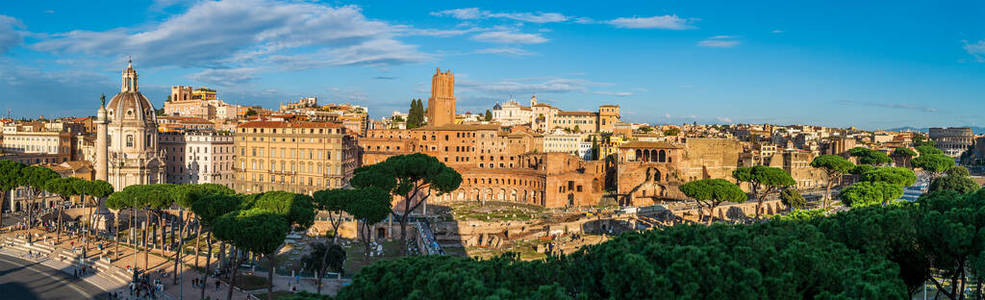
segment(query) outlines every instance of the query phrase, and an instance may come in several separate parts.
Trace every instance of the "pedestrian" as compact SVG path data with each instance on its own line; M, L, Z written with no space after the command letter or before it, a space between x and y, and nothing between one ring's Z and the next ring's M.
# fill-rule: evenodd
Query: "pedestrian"
M215 284L216 291L219 291L220 287L220 282L221 281L217 280L216 279Z
M193 278L192 283L193 283L193 287L197 287L197 278Z
M78 279L78 270L74 269L73 270L73 278Z

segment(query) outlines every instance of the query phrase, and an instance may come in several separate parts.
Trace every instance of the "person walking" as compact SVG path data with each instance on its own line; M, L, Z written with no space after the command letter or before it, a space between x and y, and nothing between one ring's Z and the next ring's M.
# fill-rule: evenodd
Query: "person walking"
M215 284L216 291L219 291L220 289L220 282L221 281L217 280L216 279Z

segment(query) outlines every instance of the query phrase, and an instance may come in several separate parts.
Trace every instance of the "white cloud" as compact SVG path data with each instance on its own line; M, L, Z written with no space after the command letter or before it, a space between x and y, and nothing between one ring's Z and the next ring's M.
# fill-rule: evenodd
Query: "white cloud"
M632 92L628 92L622 91L624 92L604 91L594 91L593 94L600 95L610 96L621 97L626 97L631 96L634 94Z
M963 47L967 53L971 55L975 58L977 62L985 62L985 40L980 40L975 43L968 43L967 41L963 41L964 45Z
M437 12L431 12L430 15L435 16L448 16L452 17L456 19L465 20L477 19L483 16L483 12L482 12L477 8L463 8L459 9L455 9L445 10Z
M467 91L472 91L499 95L512 94L558 93L580 92L585 93L591 92L591 87L606 86L610 84L594 82L580 79L556 78L522 78L518 79L508 79L492 82L481 82L462 80L456 82L456 88L460 88Z
M528 56L535 55L536 53L526 50L518 48L488 48L484 49L476 50L476 53L483 54L493 54L515 56Z
M551 23L568 21L569 17L559 13L527 12L503 13L495 13L477 8L460 8L440 11L436 12L431 12L430 15L435 16L447 16L461 20L470 20L488 18L498 18L514 20L523 22L538 23Z
M698 42L697 45L702 47L721 48L731 48L739 45L741 42L735 39L735 36L720 35L718 36L713 36L707 39Z
M489 14L489 17L496 18L503 18L526 22L537 23L550 23L567 21L570 18L560 13L542 13L538 12L536 13L495 13Z
M675 15L666 15L662 16L642 17L623 17L607 21L606 23L619 28L644 29L659 29L682 30L695 28L690 24L693 20L681 18Z
M367 19L357 6L334 7L304 2L278 2L271 0L213 1L195 3L184 13L171 17L160 23L145 27L119 28L100 32L78 30L54 35L35 44L35 49L57 53L76 53L108 57L122 57L132 55L141 64L147 66L217 67L226 68L242 67L264 61L275 55L286 56L289 50L303 48L341 56L331 58L335 65L370 61L395 64L408 62L407 57L417 58L424 55L420 53L406 53L417 49L392 39L402 28L382 22ZM370 57L352 57L363 53ZM375 46L385 46L385 48L369 49ZM147 28L141 31L128 28Z
M718 122L725 123L731 123L733 122L732 119L731 119L727 117L716 117L716 119Z
M771 33L776 34L784 33L785 32L784 30L776 29L774 30L772 30Z
M4 53L11 48L20 44L23 40L23 35L16 29L24 25L19 20L5 15L0 15L0 54Z
M250 81L254 80L253 72L258 71L254 68L231 68L229 69L207 69L200 72L189 75L188 78L193 80L224 87L233 86Z
M483 32L472 37L474 40L493 43L514 44L537 44L546 42L549 40L539 34L523 33L508 31L492 31L488 32Z

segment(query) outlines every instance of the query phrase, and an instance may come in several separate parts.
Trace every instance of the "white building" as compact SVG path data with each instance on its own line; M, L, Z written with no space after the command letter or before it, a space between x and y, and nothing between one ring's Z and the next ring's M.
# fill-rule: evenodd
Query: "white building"
M234 158L233 143L233 136L228 133L221 133L208 131L202 132L189 131L187 132L180 132L161 133L159 138L165 161L165 166L166 179L168 183L183 184L193 184L210 183L231 186L234 174L233 167Z
M543 141L544 145L543 146L544 152L560 152L569 153L583 158L583 153L580 152L582 142L586 141L586 135L581 133L571 133L560 130L555 130L550 133L544 134ZM590 147L590 141L589 143L589 149Z
M523 106L511 98L510 100L502 104L497 103L491 111L493 120L498 122L502 125L506 126L510 126L524 124L529 124L533 122L533 114L530 106Z

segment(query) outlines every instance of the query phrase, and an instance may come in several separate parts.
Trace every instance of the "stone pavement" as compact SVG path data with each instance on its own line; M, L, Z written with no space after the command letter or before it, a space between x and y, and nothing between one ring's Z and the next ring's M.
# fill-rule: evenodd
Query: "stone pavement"
M128 270L134 265L134 250L124 244L120 244L118 255L112 241L90 241L86 252L87 260L90 264L96 264L97 269L117 272L98 272L94 275L87 275L84 280L105 290L119 292L123 299L131 298L127 284L132 276ZM154 249L149 256L142 251L136 253L136 266L143 271L145 263L150 272L151 280L160 279L164 285L164 293L159 299L199 299L200 289L192 284L192 279L202 274L192 268L195 262L195 255L187 255L182 258L184 265L179 267L180 278L178 284L174 284L173 277L174 263L161 256L173 257L173 253L167 252L162 255L162 250ZM35 230L33 239L35 247L44 247L50 253L57 253L41 259L47 265L70 273L78 267L76 263L82 255L83 242L79 237L63 232L59 243L55 243L55 233L45 233ZM291 290L316 292L316 281L310 278L297 280L289 276L278 276L274 275L274 290ZM214 278L207 278L205 297L209 299L226 299L228 284L222 282L219 291L215 289ZM324 279L322 292L334 296L346 280ZM233 292L233 299L250 299L248 294L235 288ZM4 247L0 251L10 251L15 256L19 257L27 252L15 250L11 247ZM12 238L18 235L22 237L26 230L1 235ZM266 278L266 272L257 272L253 275ZM199 265L204 266L206 257L199 257ZM217 259L213 258L211 270L216 267ZM265 293L265 289L253 291L253 293ZM161 277L161 269L167 278ZM100 242L103 247L99 249Z

